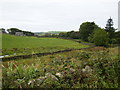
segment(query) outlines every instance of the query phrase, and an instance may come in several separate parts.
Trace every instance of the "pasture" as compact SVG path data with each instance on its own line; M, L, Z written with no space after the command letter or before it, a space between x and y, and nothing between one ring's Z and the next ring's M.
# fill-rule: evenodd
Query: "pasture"
M79 43L69 40L57 38L44 38L30 37L24 36L26 37L19 36L9 35L3 34L2 39L2 47L3 45L2 50L3 50L2 53L4 55L12 55L12 56L16 55L20 55L31 54L38 53L49 52L53 52L61 50L72 49L76 49L85 48L89 46L87 45L83 45Z

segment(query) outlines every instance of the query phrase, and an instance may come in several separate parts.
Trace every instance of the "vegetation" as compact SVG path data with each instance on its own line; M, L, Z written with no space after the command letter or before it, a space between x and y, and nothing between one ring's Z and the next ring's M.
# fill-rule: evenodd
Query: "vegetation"
M114 38L115 29L114 29L113 25L113 21L110 17L110 19L108 19L105 29L105 31L109 33L109 38L111 38L109 39Z
M81 40L84 41L91 42L97 45L99 44L97 44L92 41L94 37L93 36L94 32L100 29L103 29L99 27L95 24L95 25L89 24L91 23L95 23L93 22L84 22L80 27L84 29L80 29L79 33L78 31L63 32L59 33L59 35L58 35L47 33L43 36L46 37L56 37L68 39L80 39L81 42ZM107 27L104 29L103 30L108 33L109 37L109 40L108 45L113 44L120 44L120 36L119 38L120 34L119 36L119 31L115 32L115 30L112 26L109 30L109 28L107 28L108 26ZM101 43L102 41L101 42L99 38L97 41L97 42ZM106 24L108 25L110 24ZM91 30L90 28L91 26Z
M120 44L120 31L116 31L114 34L114 38L112 40L111 38L111 43L114 44Z
M43 38L31 37L23 36L25 37L20 36L16 36L12 35L3 34L2 38L3 42L2 45L3 45L2 49L3 47L3 53L1 54L5 55L9 55L12 54L13 56L13 54L17 55L22 54L26 54L37 53L50 52L62 50L69 49L76 49L88 47L88 45L83 45L79 43L72 41L63 39L55 38Z
M2 34L0 32L0 42L2 42ZM2 49L2 43L0 43L0 49ZM0 56L2 52L0 50Z
M69 31L71 32L68 32L64 33L66 32L61 32L58 37L60 37L72 39L80 39L80 33L77 31Z
M66 32L64 31L48 31L48 33L55 34L57 35L58 34L62 32Z
M26 35L24 36L34 36L34 33L27 31L23 31L16 28L11 28L7 30L9 33L9 34L14 35L16 35L17 32L21 32L25 35L22 35L22 36Z
M79 28L80 32L80 36L82 40L87 41L88 41L88 37L93 33L93 31L99 28L94 22L85 22L80 25L80 30Z
M49 31L47 32L33 32L37 35L40 36L44 36L49 35L51 37L52 36L56 36L60 34L58 33L65 32L67 31Z
M4 28L0 28L0 33L6 33L6 32Z
M94 32L91 37L91 42L94 42L96 44L94 45L101 46L108 46L109 36L107 32L103 29L99 29L95 31Z
M80 27L79 31L61 32L58 33L60 34L55 34L59 32L40 33L45 35L33 37L33 33L31 32L24 31L14 28L8 29L9 34L6 33L5 29L0 29L0 32L4 33L3 34L0 38L1 41L2 39L2 45L0 45L1 48L2 46L2 55L16 56L21 55L25 55L39 53L55 52L58 51L72 49L77 49L89 47L90 43L97 45L92 48L87 49L77 50L67 52L63 52L58 54L53 54L45 56L37 57L39 56L35 55L28 59L18 59L12 58L12 60L8 61L3 60L5 61L2 63L2 84L3 88L120 88L120 60L119 62L120 56L118 49L120 48L119 46L112 48L109 47L110 44L116 45L116 44L120 45L120 31L115 32L115 30L113 26L113 20L110 18L107 23L105 29L103 29L99 27L93 22L85 22L80 25ZM20 36L16 36L16 32L21 32L25 34L26 35ZM104 46L108 46L107 48ZM30 37L27 36L32 36ZM1 81L1 76L0 79Z
M119 73L120 65L119 60L120 58L118 54L118 48L110 48L96 47L94 48L93 48L85 50L80 50L69 52L64 53L60 54L52 55L40 57L36 57L29 59L19 60L15 61L3 62L2 68L3 70L3 84L2 82L3 88L118 88L119 86Z

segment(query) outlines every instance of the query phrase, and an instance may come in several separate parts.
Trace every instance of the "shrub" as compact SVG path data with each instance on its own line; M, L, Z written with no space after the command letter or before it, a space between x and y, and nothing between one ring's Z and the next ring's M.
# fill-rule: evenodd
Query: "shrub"
M116 38L114 39L113 40L113 44L120 44L120 38Z
M89 38L90 34L92 34L94 30L97 30L95 29L100 28L93 22L85 22L81 24L79 29L80 33L80 38L84 41L88 41L88 36Z
M96 44L94 45L101 46L107 46L108 45L109 37L108 33L104 30L102 29L97 29L99 30L95 30L95 33L94 31L92 41Z

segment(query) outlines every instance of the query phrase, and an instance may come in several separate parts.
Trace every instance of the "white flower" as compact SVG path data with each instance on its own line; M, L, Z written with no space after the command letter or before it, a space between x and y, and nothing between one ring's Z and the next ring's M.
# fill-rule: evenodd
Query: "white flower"
M30 81L29 80L28 85L31 85L32 81Z

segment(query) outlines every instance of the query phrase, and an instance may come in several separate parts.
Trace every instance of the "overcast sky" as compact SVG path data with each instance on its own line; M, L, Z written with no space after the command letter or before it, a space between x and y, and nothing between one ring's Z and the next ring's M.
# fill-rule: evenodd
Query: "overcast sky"
M6 28L4 29L13 28L18 28L23 30L35 32L52 31L63 31L78 30L80 26L83 22L90 21L90 22L93 21L98 25L101 27L105 27L107 19L111 17L113 19L114 23L114 27L117 28L118 26L118 1L120 0L0 0L0 28Z

